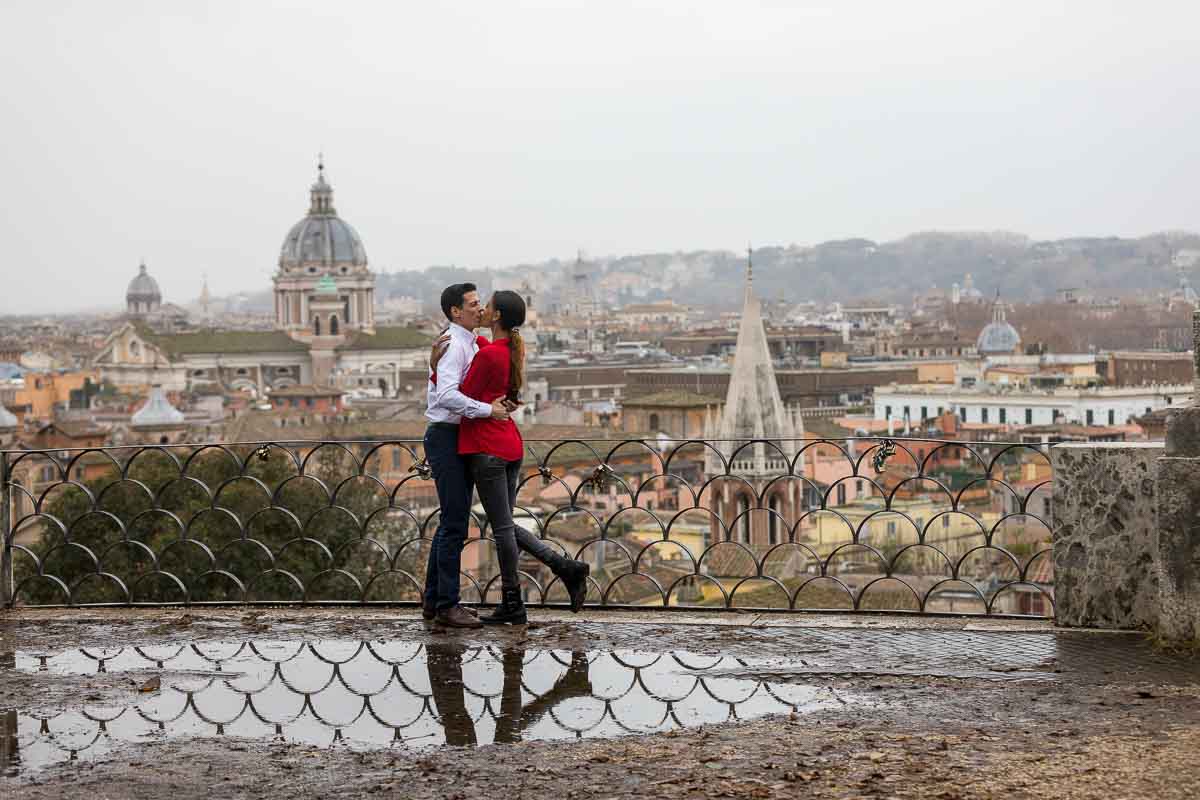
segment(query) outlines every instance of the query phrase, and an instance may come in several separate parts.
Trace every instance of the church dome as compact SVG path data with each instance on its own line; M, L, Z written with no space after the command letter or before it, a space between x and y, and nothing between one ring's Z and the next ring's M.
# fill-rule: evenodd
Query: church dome
M993 320L983 328L977 339L976 348L979 355L989 355L1012 354L1019 352L1021 344L1021 338L1017 330L1007 321L1004 307L998 296L993 305Z
M361 239L353 227L338 216L332 202L332 186L324 179L323 164L319 164L317 180L310 189L311 200L308 215L295 224L288 232L281 249L279 265L282 270L307 270L316 271L339 267L366 268L367 259Z
M184 414L170 404L161 386L152 387L151 393L145 405L131 416L131 424L135 427L173 426L182 424L185 419Z
M137 302L156 303L161 303L161 295L159 287L155 279L148 274L146 265L142 263L139 267L139 272L130 283L127 289L126 297L127 303Z

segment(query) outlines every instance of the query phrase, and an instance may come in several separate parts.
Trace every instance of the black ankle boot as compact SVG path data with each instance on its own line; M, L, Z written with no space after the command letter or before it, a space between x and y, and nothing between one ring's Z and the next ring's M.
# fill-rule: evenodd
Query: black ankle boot
M502 601L495 609L491 615L481 617L479 621L485 624L508 624L523 625L527 623L527 613L521 595L520 589L503 589L502 594Z
M573 613L577 613L581 609L587 594L587 578L591 569L587 563L564 558L559 562L553 565L551 570L561 579L570 599L570 608Z

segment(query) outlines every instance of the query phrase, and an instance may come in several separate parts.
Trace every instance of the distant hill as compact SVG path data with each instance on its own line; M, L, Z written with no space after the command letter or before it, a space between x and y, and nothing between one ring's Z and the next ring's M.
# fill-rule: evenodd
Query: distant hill
M922 232L889 243L854 238L811 245L769 246L754 250L754 278L762 296L797 302L808 300L854 302L866 300L905 303L934 286L945 290L971 272L976 288L989 297L998 289L1009 302L1050 300L1060 288L1074 288L1097 295L1127 295L1140 291L1156 293L1176 286L1177 278L1171 255L1185 249L1200 252L1200 233L1170 232L1133 239L1105 237L1034 241L1020 233L1002 232ZM740 284L745 271L745 255L723 250L642 254L594 259L598 273L622 272L645 276L648 292L638 299L673 298L679 302L734 307L740 300L729 288ZM511 277L529 271L560 273L573 262L555 259L543 262L495 269L437 267L378 275L377 296L411 295L433 306L443 285L469 279L488 292L495 276ZM267 309L272 295L267 291L249 296ZM1193 285L1200 285L1200 276L1193 276ZM665 273L679 276L665 281Z

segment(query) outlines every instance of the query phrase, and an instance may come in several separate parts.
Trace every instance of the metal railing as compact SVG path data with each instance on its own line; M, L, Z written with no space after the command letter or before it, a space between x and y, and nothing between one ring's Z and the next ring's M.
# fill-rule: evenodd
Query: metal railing
M1045 445L864 437L763 442L604 440L528 441L515 521L592 567L587 604L625 608L735 608L753 610L832 610L1037 616L1053 616L1049 457ZM228 444L149 445L73 450L0 452L0 530L4 531L2 600L10 605L419 603L428 549L439 518L433 482L418 441L281 441ZM499 580L486 518L477 504L463 558L463 602L496 602ZM548 569L522 557L522 578L528 603L565 605L566 593Z

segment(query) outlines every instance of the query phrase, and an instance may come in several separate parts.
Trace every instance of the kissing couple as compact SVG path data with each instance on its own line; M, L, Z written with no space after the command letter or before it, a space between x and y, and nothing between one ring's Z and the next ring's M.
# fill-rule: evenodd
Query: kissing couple
M573 613L580 609L586 596L589 565L567 558L539 538L512 522L524 451L523 439L511 414L520 404L519 394L524 384L525 348L519 330L526 317L525 301L518 293L505 290L495 292L485 308L473 283L457 283L443 289L440 306L449 323L448 331L434 343L427 392L427 421L423 447L434 478L440 507L439 523L430 549L423 600L423 619L440 627L477 628L484 624L525 624L528 620L518 576L518 551L522 549L549 567L566 588ZM461 553L467 539L472 492L477 490L492 532L500 568L502 601L490 616L481 618L460 604ZM474 336L474 329L489 326L492 338Z

